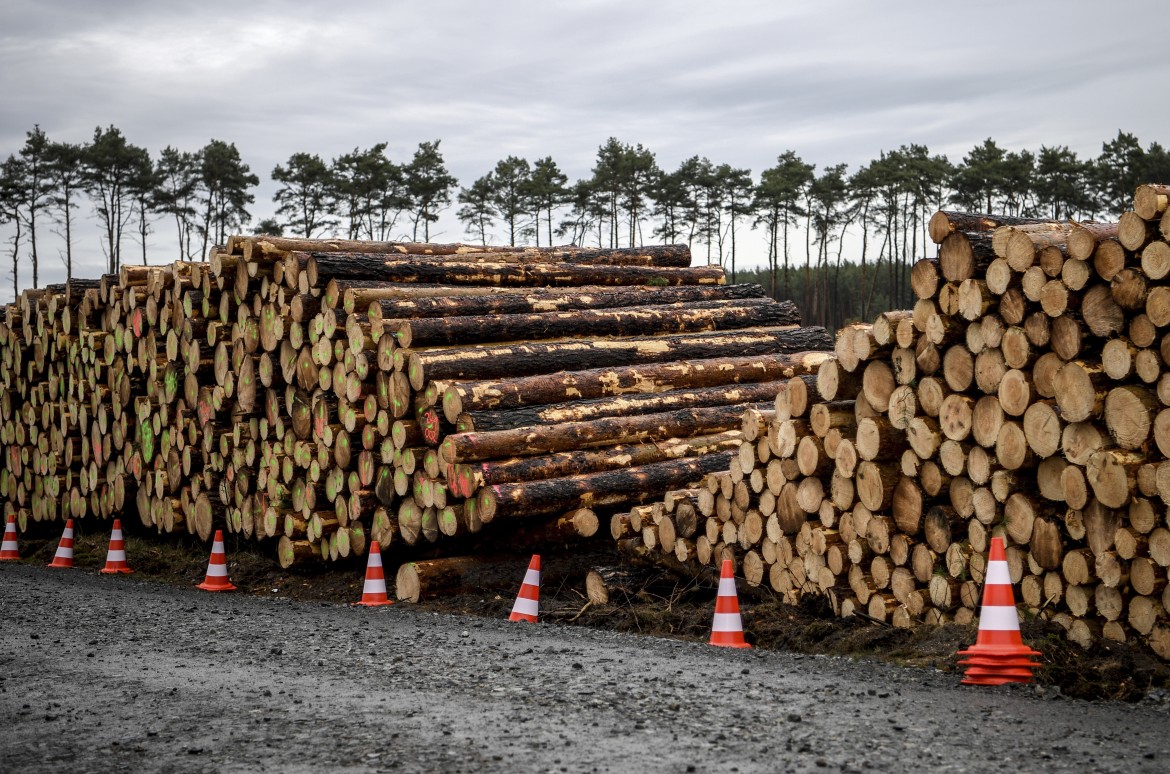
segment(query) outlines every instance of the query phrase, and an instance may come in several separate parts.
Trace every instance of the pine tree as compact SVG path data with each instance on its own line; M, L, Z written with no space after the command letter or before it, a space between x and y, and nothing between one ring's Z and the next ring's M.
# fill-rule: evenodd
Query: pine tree
M76 201L84 185L83 164L85 153L84 146L67 143L54 143L50 144L47 155L49 173L51 181L51 203L54 209L54 219L62 230L61 235L66 245L63 260L68 280L73 277L73 214L78 205Z
M276 213L285 218L284 225L294 233L309 239L336 226L337 222L328 217L330 206L329 202L332 179L328 167L319 156L301 152L290 155L286 166L276 165L271 174L273 181L282 184L272 199L280 205Z
M26 133L26 142L19 152L23 164L24 178L19 187L21 201L18 210L27 228L27 238L30 250L33 288L39 287L38 219L41 224L52 201L52 188L49 152L50 142L38 125L31 131Z
M491 174L492 205L508 228L508 243L514 247L517 243L517 235L526 230L525 218L529 210L526 194L530 183L531 173L529 162L525 159L513 156L509 156L498 163Z
M550 156L537 160L534 164L524 195L533 216L536 244L540 247L540 222L543 214L547 225L547 235L548 247L553 245L553 216L554 210L564 204L568 196L567 183L568 178L559 168L555 161Z
M489 173L475 181L470 188L462 188L458 196L459 203L463 205L457 212L457 216L465 225L465 233L477 236L483 246L488 243L488 232L498 214L494 206L493 176Z
M246 207L254 202L254 196L248 190L259 184L259 180L242 161L235 145L214 139L200 151L200 182L202 198L202 219L199 228L202 239L202 256L207 259L209 247L225 243L230 230L242 228L252 217Z
M146 149L129 144L119 129L111 125L108 129L95 128L93 140L84 150L84 181L87 192L93 201L98 218L104 229L104 248L108 273L116 273L122 262L121 246L123 233L133 216L133 183L136 174L150 158Z
M438 213L451 203L451 192L458 182L447 170L439 146L441 141L437 141L420 143L410 163L405 169L406 190L412 203L413 211L413 224L412 239L417 241L419 226L422 225L424 241L430 241L429 228L430 224L438 220Z

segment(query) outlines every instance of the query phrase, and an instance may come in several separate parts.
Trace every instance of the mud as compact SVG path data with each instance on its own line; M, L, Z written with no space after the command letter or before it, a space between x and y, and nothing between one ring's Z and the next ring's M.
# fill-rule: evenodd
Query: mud
M862 657L962 674L954 653L974 643L977 631L973 625L920 626L913 629L897 629L861 618L839 619L822 603L810 600L798 607L783 604L767 589L751 589L739 582L747 641L757 647L813 655ZM711 622L714 587L665 572L656 573L637 593L619 594L605 607L586 604L583 575L590 567L623 562L606 540L590 546L575 546L571 550L549 547L544 556L543 616L546 622L705 643ZM1066 639L1056 623L1024 618L1020 626L1029 645L1042 653L1036 683L1058 689L1065 697L1094 700L1138 701L1152 691L1170 690L1170 666L1137 643L1098 642L1087 651ZM345 604L360 599L365 559L280 570L269 553L258 549L255 543L226 536L231 576L241 592L279 599L304 600ZM127 545L137 577L187 589L204 579L208 547L194 539L163 542L130 534ZM424 610L497 619L507 617L527 559L501 554L494 558L499 571L479 574L486 587L423 601L417 606ZM103 566L109 536L78 534L75 551L78 568L95 570ZM50 561L56 548L56 539L23 539L22 554L26 563L40 566ZM392 548L383 554L393 599L393 573L402 560Z
M744 620L759 648L731 652L704 645L710 614L710 590L664 580L602 609L586 605L575 584L546 571L543 624L504 622L513 590L491 589L443 601L448 613L421 604L362 610L342 603L360 597L360 567L325 573L279 573L263 555L234 552L229 568L242 593L217 595L195 591L207 561L191 548L131 540L137 575L111 578L97 575L105 549L81 539L76 571L44 569L53 546L26 544L25 563L0 566L0 770L7 771L384 771L769 771L1000 771L1165 771L1170 765L1170 696L1156 670L1137 653L1082 654L1076 668L1060 662L1041 636L1046 666L1039 685L978 689L959 686L951 654L974 637L966 626L906 632L868 624L824 620L815 609L782 609L767 601L744 600ZM1095 686L1110 668L1118 701L1073 699L1055 676L1080 671Z

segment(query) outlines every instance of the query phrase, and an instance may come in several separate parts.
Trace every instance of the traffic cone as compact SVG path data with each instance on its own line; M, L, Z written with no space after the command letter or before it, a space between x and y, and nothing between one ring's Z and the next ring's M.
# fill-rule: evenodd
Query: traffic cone
M204 582L196 586L201 589L215 592L236 590L235 586L231 583L228 577L222 530L216 530L214 537L212 550Z
M1034 669L1040 666L1032 658L1041 654L1023 644L1019 628L1019 623L1002 536L992 537L986 573L976 645L958 653L968 657L959 662L967 666L962 684L973 685L998 685L1006 683L1031 683Z
M0 561L16 560L20 559L17 537L16 520L15 515L9 515L6 525L2 543L0 543Z
M74 568L74 563L73 558L74 530L73 519L69 518L66 523L64 530L57 549L53 559L47 566L57 568Z
M372 541L370 547L367 567L361 601L354 604L362 606L380 606L394 604L388 598L379 542Z
M512 621L538 622L539 610L540 570L540 555L534 554L531 560L509 618Z
M721 575L712 628L712 632L709 644L718 646L736 648L750 648L751 646L745 641L744 636L735 583L732 559L724 559L721 570Z
M129 574L134 571L128 567L126 559L125 546L120 519L114 519L105 567L99 571L103 574Z

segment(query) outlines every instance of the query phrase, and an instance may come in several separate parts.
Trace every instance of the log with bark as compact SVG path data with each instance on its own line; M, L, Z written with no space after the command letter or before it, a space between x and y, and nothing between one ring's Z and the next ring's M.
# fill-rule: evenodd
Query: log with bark
M725 283L723 269L716 267L679 268L647 266L534 263L479 262L402 260L372 261L354 255L314 252L308 260L306 270L310 287L336 277L410 283L440 283L456 285L490 285L519 287L597 285L612 286L631 285L720 285Z
M686 334L596 341L578 340L505 346L474 346L418 351L409 354L408 374L412 388L420 391L428 381L477 380L583 370L724 356L729 350L746 355L792 354L797 352L829 348L831 341L822 327L780 327L736 331Z

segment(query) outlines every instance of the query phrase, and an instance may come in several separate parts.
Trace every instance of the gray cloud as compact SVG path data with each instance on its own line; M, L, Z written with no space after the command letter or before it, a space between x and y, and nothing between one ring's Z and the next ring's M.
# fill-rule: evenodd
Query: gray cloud
M407 160L419 141L440 138L451 171L467 184L505 155L553 156L573 178L588 175L598 145L611 136L650 147L665 168L696 154L759 172L789 147L821 167L843 161L854 167L904 143L919 142L956 160L988 135L1012 148L1062 144L1089 156L1120 129L1136 132L1143 142L1161 141L1170 119L1155 42L1169 15L1162 4L1142 0L1124 9L1139 25L1117 23L1119 10L1084 2L1053 4L992 2L961 8L933 3L618 2L613 0L559 4L531 1L389 3L364 0L327 4L312 2L91 3L74 0L50 3L9 0L0 9L0 153L14 152L36 122L56 139L85 140L97 125L116 124L132 141L156 152L167 144L194 150L214 137L234 142L263 183L257 192L256 217L272 213L270 170L294 152L306 150L328 157L386 140L394 157ZM458 239L462 228L449 213L440 224L443 239ZM85 234L86 266L98 271L97 239ZM160 222L155 240L168 253L169 225Z

